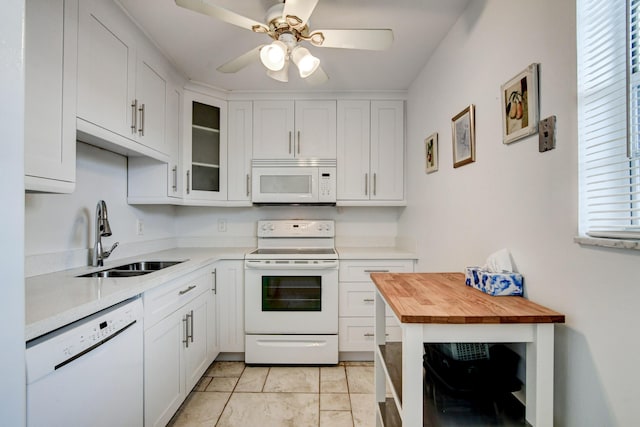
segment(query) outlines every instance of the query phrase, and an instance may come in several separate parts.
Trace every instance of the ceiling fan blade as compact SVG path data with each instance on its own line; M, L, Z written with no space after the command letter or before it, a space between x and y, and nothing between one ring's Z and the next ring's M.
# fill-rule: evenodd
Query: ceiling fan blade
M292 16L298 17L301 21L299 25L304 26L308 20L316 6L319 0L285 0L283 12L283 17Z
M310 35L311 39L310 41L313 45L321 47L326 47L352 49L375 50L385 50L389 48L393 41L393 32L389 29L329 29L327 30L315 30ZM318 41L318 33L321 33L324 39L320 44Z
M259 46L228 62L218 67L217 70L224 73L234 73L249 65L254 62L258 61L260 56L260 49L264 46L262 45Z
M328 77L324 70L323 70L321 66L318 66L318 67L314 73L309 76L305 79L308 84L313 86L322 84L328 80Z
M226 9L211 4L205 0L175 0L176 4L181 7L206 15L213 17L236 26L254 31L256 27L263 29L268 31L268 27L264 24L254 20L235 13Z

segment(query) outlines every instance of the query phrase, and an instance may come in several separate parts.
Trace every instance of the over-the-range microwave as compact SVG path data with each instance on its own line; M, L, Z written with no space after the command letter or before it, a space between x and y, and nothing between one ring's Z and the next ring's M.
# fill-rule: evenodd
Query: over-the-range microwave
M253 159L252 164L252 202L258 204L336 204L336 159Z

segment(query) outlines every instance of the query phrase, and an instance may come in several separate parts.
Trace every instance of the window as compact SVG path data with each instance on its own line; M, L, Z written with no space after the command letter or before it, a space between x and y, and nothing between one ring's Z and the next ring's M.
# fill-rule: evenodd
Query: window
M639 26L640 0L577 0L578 94L578 114L580 169L580 234L596 237L631 238L640 239L640 30Z

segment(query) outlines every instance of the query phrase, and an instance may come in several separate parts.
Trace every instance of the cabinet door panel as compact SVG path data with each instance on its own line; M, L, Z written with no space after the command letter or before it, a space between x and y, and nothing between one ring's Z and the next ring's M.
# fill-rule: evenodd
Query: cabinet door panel
M293 138L294 124L294 105L293 101L255 101L253 104L253 158L258 159L279 159L292 158L294 149L293 146L294 142Z
M140 104L139 108L144 110L137 112L138 116L137 124L139 141L144 145L163 153L168 154L168 148L165 137L166 99L167 81L147 60L139 60L137 65L136 76L136 98Z
M369 200L370 130L370 101L338 101L337 108L337 200Z
M178 312L169 316L144 332L144 350L145 354L144 365L144 374L145 426L165 426L179 407L185 396L185 392L182 371L182 341L185 336L185 329L183 319L183 313Z
M132 127L132 109L131 104L134 98L134 81L129 77L134 75L135 65L135 54L130 36L117 23L126 18L123 16L114 16L115 10L104 10L105 6L100 7L100 2L85 2L80 3L80 14L78 44L78 116L94 124L129 138L133 137Z
M245 348L244 325L244 266L242 261L222 261L217 264L216 268L219 329L220 351L225 352L244 352Z
M207 324L207 307L210 296L208 290L195 299L187 308L184 313L190 315L189 326L189 343L184 352L185 356L184 358L186 390L189 391L195 386L208 367L207 350L208 325Z
M403 101L372 101L371 106L372 121L371 138L371 200L403 200L404 194L404 126Z
M332 159L336 157L336 101L296 101L295 106L295 158L315 158Z
M230 101L228 107L228 182L228 200L241 201L246 201L250 200L250 190L251 186L250 182L253 134L253 114L251 101Z

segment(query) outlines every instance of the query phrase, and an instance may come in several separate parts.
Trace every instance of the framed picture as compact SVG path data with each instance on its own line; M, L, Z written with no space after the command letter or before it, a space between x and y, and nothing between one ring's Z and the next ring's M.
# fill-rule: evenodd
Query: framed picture
M430 173L434 172L438 170L438 133L434 133L425 139L425 155L426 165L425 172Z
M538 76L538 69L539 64L533 63L528 67L503 85L501 87L501 91L503 134L503 143L507 144L536 133L538 129L539 106L538 97L539 93Z
M453 164L454 168L471 163L475 161L475 127L474 112L475 106L472 104L452 118L452 132L453 154Z

